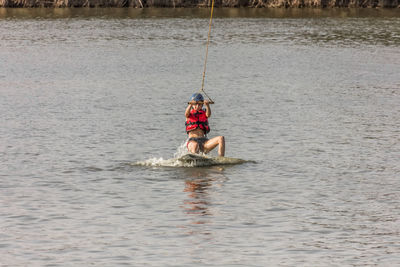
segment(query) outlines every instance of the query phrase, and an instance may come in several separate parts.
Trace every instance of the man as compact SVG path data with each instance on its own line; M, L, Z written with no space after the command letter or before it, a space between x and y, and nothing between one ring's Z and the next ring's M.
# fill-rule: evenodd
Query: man
M220 136L209 139L205 136L210 130L208 123L208 119L211 115L210 103L208 100L204 100L203 96L199 93L193 94L187 107L185 112L186 122L186 130L189 137L187 144L188 151L195 154L200 152L207 153L214 149L218 145L218 155L222 157L225 155L225 143L224 136ZM203 110L203 104L207 107Z

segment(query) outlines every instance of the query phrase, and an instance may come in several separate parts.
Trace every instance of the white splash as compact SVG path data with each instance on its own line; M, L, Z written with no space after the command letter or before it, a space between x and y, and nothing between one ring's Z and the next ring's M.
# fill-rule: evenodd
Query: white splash
M237 159L236 158L218 157L207 156L204 154L200 154L203 158L184 157L186 155L191 154L187 149L186 145L187 143L187 139L178 147L176 152L174 153L174 157L170 159L156 158L151 158L143 161L139 161L135 163L132 163L132 165L140 166L163 167L198 167L202 166L225 165L240 164L246 162L245 160Z
M172 167L193 167L193 163L188 163L177 160L190 152L187 149L187 143L188 139L178 146L177 150L174 154L174 158L170 159L156 158L151 158L147 160L134 163L134 165L145 166L151 166L155 167L159 166Z
M174 154L174 158L179 158L189 153L188 149L187 148L187 143L188 139L186 140L178 147L176 152Z

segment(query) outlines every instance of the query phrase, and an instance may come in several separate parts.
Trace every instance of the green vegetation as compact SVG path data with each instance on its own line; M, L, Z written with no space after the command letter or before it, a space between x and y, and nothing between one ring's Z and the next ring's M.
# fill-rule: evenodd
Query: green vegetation
M181 7L205 7L210 6L212 0L0 0L0 7L128 7L135 8L158 7L178 8ZM248 7L261 8L265 7L280 8L287 8L292 7L296 8L315 7L321 8L334 7L349 7L374 8L378 7L391 8L400 8L400 0L216 0L215 5L217 7Z

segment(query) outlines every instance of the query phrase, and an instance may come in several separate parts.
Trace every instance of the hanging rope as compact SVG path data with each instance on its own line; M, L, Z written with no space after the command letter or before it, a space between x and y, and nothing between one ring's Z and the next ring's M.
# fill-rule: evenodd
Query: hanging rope
M205 94L210 101L210 104L213 104L214 102L207 94L204 90L204 85L205 79L206 69L208 54L208 49L210 40L211 28L212 24L212 20L214 5L214 0L212 0L211 9L211 11L209 25L208 37L206 47L206 52L204 65L204 69L203 73L201 89L200 89L199 93L202 92Z

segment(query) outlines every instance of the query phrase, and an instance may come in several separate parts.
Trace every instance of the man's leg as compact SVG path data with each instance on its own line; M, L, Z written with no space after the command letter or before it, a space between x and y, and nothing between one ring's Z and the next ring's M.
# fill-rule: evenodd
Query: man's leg
M197 142L195 141L189 141L187 145L187 147L189 152L194 154L198 152L199 150L199 146Z
M223 157L225 154L225 141L224 136L219 136L217 137L211 138L211 139L206 142L205 141L204 148L206 153L207 153L212 150L217 146L219 146L218 151L218 155Z

